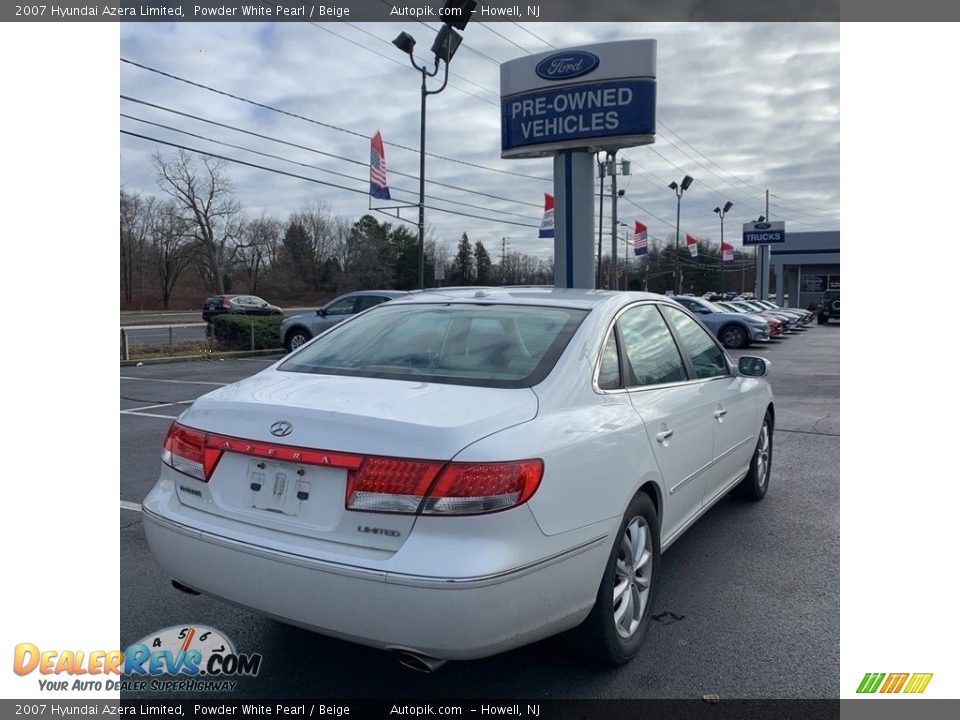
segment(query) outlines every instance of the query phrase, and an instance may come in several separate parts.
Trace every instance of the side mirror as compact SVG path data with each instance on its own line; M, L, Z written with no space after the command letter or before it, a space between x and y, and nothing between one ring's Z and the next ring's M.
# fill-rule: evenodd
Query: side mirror
M327 310L323 308L321 308L316 311L317 316L326 316L327 314Z
M738 362L738 370L741 375L753 377L762 377L766 376L770 365L770 361L764 358L755 356L742 356Z

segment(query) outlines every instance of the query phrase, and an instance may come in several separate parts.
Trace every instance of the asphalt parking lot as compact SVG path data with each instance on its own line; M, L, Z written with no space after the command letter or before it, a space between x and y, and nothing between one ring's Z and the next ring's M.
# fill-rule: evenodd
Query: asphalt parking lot
M239 651L263 654L259 676L243 679L229 698L261 697L388 698L699 698L711 692L723 698L793 698L836 697L839 693L839 575L840 327L831 324L732 355L755 354L769 358L777 411L773 473L767 498L757 505L729 497L716 505L674 544L663 557L661 583L651 627L639 656L626 666L612 670L579 658L569 637L561 636L485 660L448 664L430 676L406 670L385 653L309 633L205 597L191 597L176 591L148 553L138 507L157 477L161 443L171 420L195 398L214 388L258 372L277 358L258 358L121 368L121 511L121 647L168 626L194 623L216 627L231 638Z

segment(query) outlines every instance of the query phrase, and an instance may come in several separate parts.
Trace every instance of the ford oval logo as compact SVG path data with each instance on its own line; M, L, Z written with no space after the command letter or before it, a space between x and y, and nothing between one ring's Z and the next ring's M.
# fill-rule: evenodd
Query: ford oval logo
M292 432L293 428L292 424L286 421L279 421L272 424L270 428L271 434L278 437L283 437L287 436Z
M538 63L535 70L536 74L543 79L554 81L575 78L588 74L597 68L600 63L599 57L590 52L582 51L568 51L551 55Z
M766 230L772 227L771 223L761 222L763 223L754 223L754 230Z

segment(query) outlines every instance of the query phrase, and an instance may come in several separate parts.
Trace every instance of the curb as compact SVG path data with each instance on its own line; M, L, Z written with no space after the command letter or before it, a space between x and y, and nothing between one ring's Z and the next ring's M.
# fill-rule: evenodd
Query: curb
M180 362L226 359L272 355L282 356L286 354L284 350L279 348L253 351L229 351L208 353L200 355L152 358L148 359L120 361L120 367L131 367L139 365L166 364Z

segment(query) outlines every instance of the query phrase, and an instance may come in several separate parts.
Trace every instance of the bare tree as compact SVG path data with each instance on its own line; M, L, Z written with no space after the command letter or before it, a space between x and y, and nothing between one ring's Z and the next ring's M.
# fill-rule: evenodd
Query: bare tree
M248 291L253 293L257 292L259 282L264 274L274 267L277 259L282 229L281 223L276 219L261 215L261 217L251 221L244 227L238 253L238 258L245 270Z
M143 270L145 261L147 237L149 229L150 216L153 210L154 198L145 198L137 193L132 193L121 189L120 196L120 247L121 269L121 289L123 300L128 305L133 302L134 290L143 290Z
M175 203L169 202L162 205L155 205L150 224L150 254L159 285L163 307L168 310L173 290L182 274L191 264L193 257L193 239L187 224L180 216Z
M243 225L243 214L241 205L234 197L229 179L224 170L224 162L202 156L195 160L182 150L171 158L165 158L158 151L154 156L154 164L161 189L173 199L180 218L185 221L195 242L196 269L211 291L223 294L226 276L238 253Z
M316 202L303 208L291 218L291 222L299 222L306 231L309 242L310 250L309 254L312 260L312 268L301 268L301 277L308 279L313 289L318 291L326 283L328 262L335 253L338 236L338 218L332 214L329 208Z

